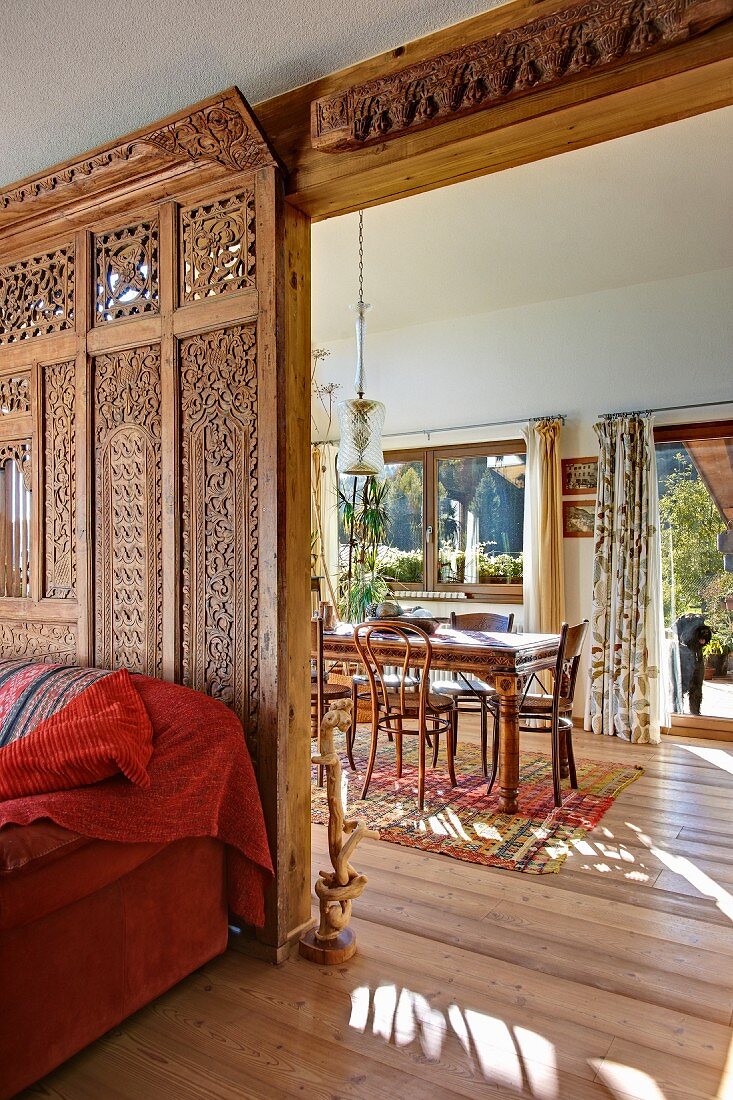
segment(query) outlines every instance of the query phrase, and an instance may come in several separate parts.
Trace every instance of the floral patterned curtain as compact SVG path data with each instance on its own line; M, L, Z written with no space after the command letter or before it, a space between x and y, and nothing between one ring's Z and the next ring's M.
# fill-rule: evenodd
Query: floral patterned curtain
M661 582L661 550L659 530L656 465L651 415L630 414L606 419L595 425L600 447L596 517L591 634L590 705L591 730L598 734L614 735L635 742L659 743L661 726L667 724L662 658L664 643Z

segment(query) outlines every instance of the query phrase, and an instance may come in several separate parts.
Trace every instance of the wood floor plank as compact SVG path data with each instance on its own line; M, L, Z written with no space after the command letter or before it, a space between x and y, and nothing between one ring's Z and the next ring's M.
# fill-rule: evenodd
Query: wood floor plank
M584 844L577 845L558 874L534 876L466 863L385 842L363 843L354 862L370 879L353 917L360 953L343 967L320 967L296 958L277 969L230 950L62 1067L25 1095L40 1100L277 1100L296 1096L312 1100L434 1100L469 1097L505 1100L707 1100L718 1095L731 1044L733 927L733 778L703 739L665 738L660 746L636 746L579 732L575 736L576 757L643 765L646 774L622 794ZM327 860L325 828L313 826L314 866ZM529 733L521 745L525 751L547 751L546 737ZM461 717L461 737L476 742L477 722Z

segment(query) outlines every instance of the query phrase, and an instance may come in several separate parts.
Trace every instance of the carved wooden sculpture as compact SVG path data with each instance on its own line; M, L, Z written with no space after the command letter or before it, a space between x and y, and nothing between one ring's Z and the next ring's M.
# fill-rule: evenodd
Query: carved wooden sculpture
M597 71L665 49L700 34L733 16L732 0L585 0L572 6L394 72L388 73L314 101L311 105L311 140L314 148L326 152L357 149L372 143L379 143L514 99L593 71Z
M312 758L312 762L326 769L326 790L329 809L328 840L333 871L321 871L314 889L319 899L320 917L318 927L305 933L300 939L300 952L302 956L318 963L336 964L351 958L356 950L355 933L348 926L351 916L352 902L361 895L368 881L365 875L358 873L349 862L357 845L365 838L379 839L379 833L368 828L362 819L344 819L341 791L342 765L334 746L334 732L336 728L347 733L351 725L351 700L335 700L321 722L320 731L320 752ZM349 834L345 841L344 834Z

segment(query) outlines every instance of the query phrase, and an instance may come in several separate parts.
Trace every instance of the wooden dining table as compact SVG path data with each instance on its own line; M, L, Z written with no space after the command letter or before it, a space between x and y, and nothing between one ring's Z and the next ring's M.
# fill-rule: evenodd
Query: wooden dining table
M492 684L499 695L499 765L500 813L516 814L519 783L519 706L526 679L531 673L555 667L560 640L559 635L500 633L456 630L442 625L430 638L432 646L432 669L469 674ZM323 633L323 655L325 659L355 662L359 660L354 641L354 627L349 624L338 624L334 629ZM372 638L372 644L377 656L389 663L389 656L395 655L395 664L401 664L398 655L402 647L398 639L385 637L383 643ZM417 638L413 645L418 652L420 643Z

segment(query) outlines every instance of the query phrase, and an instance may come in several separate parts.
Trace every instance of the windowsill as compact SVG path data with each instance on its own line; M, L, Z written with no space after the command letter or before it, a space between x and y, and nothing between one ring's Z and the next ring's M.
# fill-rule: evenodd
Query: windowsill
M511 584L501 584L468 591L464 589L425 590L415 587L404 587L391 586L390 590L393 596L399 599L428 599L438 601L467 603L523 604L523 590L521 585Z

